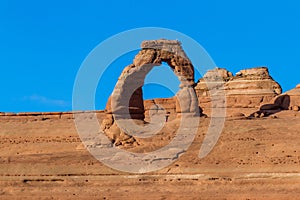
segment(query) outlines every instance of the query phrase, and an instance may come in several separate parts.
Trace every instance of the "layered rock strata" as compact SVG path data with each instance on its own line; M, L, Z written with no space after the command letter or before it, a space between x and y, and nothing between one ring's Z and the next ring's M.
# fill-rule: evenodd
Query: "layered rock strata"
M258 67L256 68L247 69L239 71L234 77L231 72L221 68L216 68L207 72L198 82L195 88L200 105L203 109L212 107L212 95L211 91L218 90L218 94L212 94L216 96L221 95L226 95L226 101L225 106L228 108L258 108L262 105L271 101L277 95L281 94L281 88L279 84L275 81L272 78L269 74L267 67ZM213 84L213 89L208 87Z

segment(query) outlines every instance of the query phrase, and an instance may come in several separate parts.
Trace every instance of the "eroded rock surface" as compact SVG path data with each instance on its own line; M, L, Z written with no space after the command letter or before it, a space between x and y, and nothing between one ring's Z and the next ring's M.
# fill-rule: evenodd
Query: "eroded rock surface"
M226 101L225 106L228 108L259 108L260 106L269 102L277 95L281 94L281 88L279 84L275 81L272 78L269 74L267 67L258 67L256 68L247 69L239 71L234 77L231 72L221 68L216 68L207 72L204 77L200 79L195 88L198 98L200 105L204 110L212 107L211 92L214 88L221 94L213 94L217 96L226 94ZM212 88L208 89L211 84Z
M271 104L265 105L261 107L261 109L270 110L278 110L276 109L283 110L291 110L298 111L300 106L300 84L298 84L295 88L284 93L275 97L271 102Z
M180 81L180 89L173 100L173 106L171 106L178 114L185 113L191 113L191 116L199 115L198 102L194 88L194 69L192 64L183 50L179 41L175 40L168 40L162 39L160 40L143 41L141 45L142 48L135 57L132 64L125 67L119 78L112 94L108 101L106 108L107 118L102 125L102 130L110 137L113 142L120 141L120 145L124 141L129 139L130 143L136 140L129 136L131 133L126 133L115 124L116 119L128 120L133 119L142 121L142 122L135 122L141 125L145 118L145 111L142 91L141 87L143 86L146 74L151 71L153 67L160 65L164 62L168 64ZM148 109L150 111L154 109L160 110L155 102L152 102L152 104ZM167 116L171 112L167 110L166 117L167 121Z

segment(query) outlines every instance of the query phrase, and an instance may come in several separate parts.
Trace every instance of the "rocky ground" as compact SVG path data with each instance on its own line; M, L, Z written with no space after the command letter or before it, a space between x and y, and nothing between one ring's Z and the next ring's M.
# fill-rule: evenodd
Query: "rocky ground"
M201 117L197 136L187 152L171 165L159 171L143 174L131 174L114 170L100 163L82 146L81 141L76 131L72 114L21 116L0 116L0 199L297 199L300 195L300 111L285 110L268 117L254 118L248 119L244 117L227 117L223 131L216 145L209 155L202 159L198 158L199 150L211 119ZM168 134L174 132L171 117L165 128L151 143L158 145L168 142ZM140 140L140 145L131 147L135 151L149 150L149 144ZM98 112L99 122L104 118L104 113Z

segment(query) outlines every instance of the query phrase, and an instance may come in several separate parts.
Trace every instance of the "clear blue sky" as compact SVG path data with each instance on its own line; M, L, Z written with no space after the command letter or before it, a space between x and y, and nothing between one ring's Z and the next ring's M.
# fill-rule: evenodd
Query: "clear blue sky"
M219 67L224 67L235 73L243 68L250 68L256 66L268 66L271 74L275 80L279 82L285 91L290 89L300 82L299 74L300 70L300 4L298 0L276 1L239 1L224 0L186 1L175 0L171 1L143 1L139 0L115 1L66 1L0 0L0 57L1 61L0 74L1 95L0 100L0 111L8 112L33 111L64 111L72 109L72 90L77 71L88 53L102 41L113 35L126 30L141 27L162 27L177 30L197 40L207 51ZM102 95L97 92L96 98L100 99L97 108L101 109L113 87L101 85L106 89ZM120 71L132 61L120 58L117 62ZM163 90L156 88L156 95L147 92L148 97L160 96Z

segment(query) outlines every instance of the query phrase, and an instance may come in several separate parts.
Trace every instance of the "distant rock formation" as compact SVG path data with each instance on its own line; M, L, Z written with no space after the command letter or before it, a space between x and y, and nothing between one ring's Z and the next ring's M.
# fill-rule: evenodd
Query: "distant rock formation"
M259 108L261 105L271 101L277 95L281 94L281 88L279 84L275 81L272 78L269 74L267 67L256 67L258 68L245 69L240 71L233 77L232 73L222 68L216 68L207 72L198 82L195 88L200 105L203 109L211 107L211 97L210 92L213 88L208 89L209 82L220 83L214 85L220 88L216 88L224 90L226 97L226 107L233 108Z

